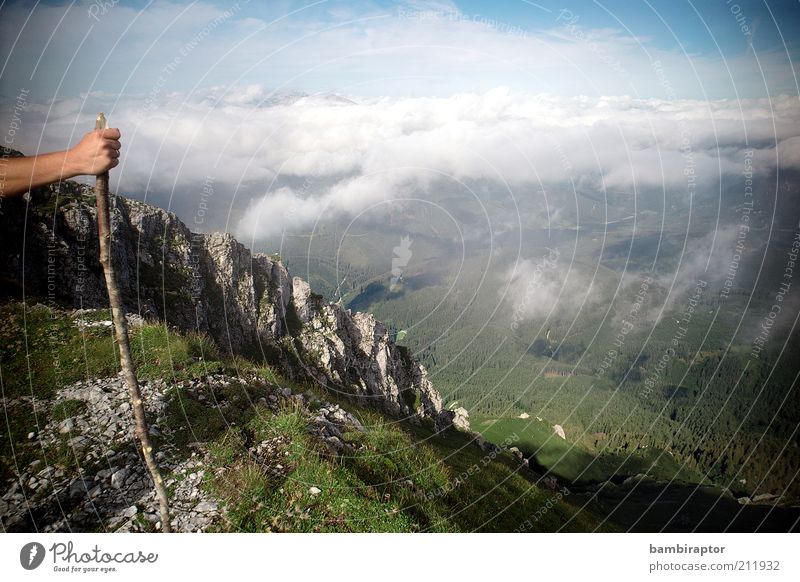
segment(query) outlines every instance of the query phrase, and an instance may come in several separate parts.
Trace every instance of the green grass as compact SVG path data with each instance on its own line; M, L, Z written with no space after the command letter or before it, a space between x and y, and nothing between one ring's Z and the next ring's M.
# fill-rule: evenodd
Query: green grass
M594 483L621 476L635 475L640 473L647 474L654 478L690 483L704 482L701 475L683 466L667 453L653 448L641 449L630 454L610 453L590 449L582 444L562 439L554 434L552 427L547 421L539 421L532 417L527 419L474 416L473 428L479 431L489 441L500 442L512 435L518 435L519 439L516 446L527 455L532 455L537 465L557 476L570 482L585 483Z
M131 331L131 346L139 378L143 380L163 378L167 380L183 380L220 371L223 365L219 352L211 339L204 335L195 333L180 334L162 325L145 325Z
M50 413L53 418L60 420L65 420L81 413L86 409L86 403L81 400L71 399L62 401L52 407Z
M209 442L231 427L243 426L253 417L255 402L264 392L264 384L260 382L248 383L231 382L228 386L211 386L200 378L201 388L199 392L191 393L186 388L176 388L168 393L166 412L166 426L174 430L173 443L181 449L194 442ZM205 398L205 403L198 398L201 393Z
M306 431L306 422L298 410L288 407L273 415L268 409L260 408L244 430L247 439L255 443L280 437L284 443L275 458L258 463L245 454L243 432L234 429L225 433L211 449L215 464L226 469L210 478L208 487L226 502L228 522L222 528L227 531L261 532L265 531L322 532L349 531L382 531L395 532L410 531L414 524L402 510L397 500L387 499L362 483L342 465L327 458L324 450L314 443ZM264 462L289 468L289 474L279 478L265 471ZM316 495L310 492L313 486L321 491Z
M57 388L88 377L112 375L117 368L113 340L109 328L90 327L80 330L67 313L41 305L30 306L26 309L23 304L14 302L0 307L0 363L3 373L3 390L7 398L30 396L38 398L50 398Z
M27 396L38 398L51 398L58 388L89 378L107 377L118 373L118 354L111 327L79 327L76 320L95 321L110 321L110 310L96 310L72 319L69 312L39 304L26 307L20 302L11 302L0 307L0 366L2 366L4 395L8 398ZM223 365L217 348L207 336L200 334L180 334L161 324L147 324L129 329L131 347L139 378L145 380L163 378L167 380L180 380L220 371Z
M343 438L357 448L354 454L336 458L309 435L304 415L289 406L275 414L260 408L243 430L228 430L211 446L214 466L225 468L211 475L206 486L226 503L228 523L221 527L228 531L291 531L295 532L406 531L450 532L467 531L513 531L535 515L557 494L534 486L535 473L523 472L508 453L490 454L477 447L467 436L459 433L435 436L426 428L388 421L376 412L350 407L367 428L365 432L348 430ZM555 530L572 517L569 529L580 531L599 522L592 512L580 512L565 498L558 501L531 526L533 530ZM243 452L244 443L256 443L269 439L279 439L284 444L274 459L255 460ZM265 466L283 465L287 473L277 479ZM311 486L322 490L317 496L308 492Z
M456 432L433 438L422 429L415 427L408 427L412 434L423 438L450 471L461 482L454 487L452 481L449 492L437 498L441 513L461 531L514 531L521 528L527 531L557 531L571 518L570 523L565 527L565 531L585 531L595 528L599 521L598 516L591 511L578 511L568 495L553 502L558 493L533 485L540 475L521 467L511 454L506 452L494 456L474 445L468 435ZM543 512L549 501L553 506ZM534 523L523 528L528 520ZM614 529L610 524L603 529Z

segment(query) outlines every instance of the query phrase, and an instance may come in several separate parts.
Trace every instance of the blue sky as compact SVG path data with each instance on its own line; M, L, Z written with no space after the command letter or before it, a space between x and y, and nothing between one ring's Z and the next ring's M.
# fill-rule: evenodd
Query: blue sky
M652 45L667 49L676 46L676 37L690 51L713 53L721 50L723 54L744 53L748 45L731 10L737 11L755 31L754 39L759 49L783 49L783 43L778 35L771 11L785 38L797 48L797 34L800 30L800 3L794 0L773 1L766 4L760 1L697 0L691 3L684 0L662 0L646 1L616 0L572 2L560 0L544 0L533 2L509 2L491 3L490 9L496 10L498 17L519 23L530 30L548 26L548 15L567 8L580 17L583 24L592 28L628 28L636 35L647 37ZM475 0L456 2L462 10L472 13L486 11L488 3Z
M32 89L33 99L65 98L87 92L148 95L157 92L192 92L204 87L257 84L282 90L369 95L439 96L504 86L523 92L563 95L628 95L643 97L711 99L757 97L782 93L797 94L797 83L790 59L797 54L800 5L794 0L765 3L739 0L711 2L657 1L645 2L531 1L371 1L250 2L243 0L237 3L197 2L90 2L4 3L0 12L0 44L5 63L0 80L0 95L12 97L22 88ZM664 72L655 75L654 63Z

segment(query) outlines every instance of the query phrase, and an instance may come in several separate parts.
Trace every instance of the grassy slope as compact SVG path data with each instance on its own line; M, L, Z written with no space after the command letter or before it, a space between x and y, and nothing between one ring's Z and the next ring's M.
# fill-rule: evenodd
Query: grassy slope
M569 482L594 483L607 480L615 475L626 475L646 474L654 478L687 483L703 483L708 481L702 475L683 466L670 455L651 448L640 449L629 455L618 453L602 453L570 440L564 440L555 435L549 423L534 419L476 417L473 421L473 427L491 441L500 441L510 434L519 435L517 447L525 453L535 456L537 464Z
M348 432L345 438L363 445L354 455L334 458L306 433L306 426L299 412L288 409L276 415L256 415L243 431L229 431L212 446L216 464L226 468L209 479L211 489L228 502L230 522L223 529L237 531L422 531L445 532L472 531L513 531L542 509L556 493L534 486L530 479L520 474L507 454L492 458L472 444L465 435L452 434L445 438L435 437L421 429L390 424L374 412L355 410L368 427L367 433ZM572 505L563 501L539 518L534 529L541 531L556 531L569 517L576 516L568 530L583 531L596 527L598 519L590 512L577 513ZM291 471L277 477L244 453L243 441L276 438L285 441L280 463ZM308 491L315 486L322 492L315 496Z
M206 337L178 334L160 325L147 324L131 331L140 378L145 379L164 378L170 383L193 378L202 387L202 378L212 371L259 377L258 383L207 388L206 399L176 386L168 391L167 426L175 430L174 442L187 454L198 442L211 453L212 464L204 482L228 507L227 520L219 529L230 531L512 531L530 519L532 530L554 531L573 516L568 529L582 531L595 528L599 520L590 511L577 512L569 499L535 485L536 473L521 470L510 453L488 454L458 432L439 438L425 428L398 422L373 411L342 402L341 406L357 416L367 429L364 433L352 430L343 435L357 450L352 456L336 457L308 431L310 410L288 402L276 414L255 402L280 386L307 393L312 407L336 398L311 386L297 386L255 362L222 360ZM64 419L77 412L82 403L70 400L51 408L47 403L59 387L87 378L108 376L117 372L116 355L109 327L78 327L71 313L36 305L25 308L20 303L11 303L0 307L0 367L3 396L14 405L6 407L0 446L0 472L4 483L16 475L15 466L25 466L42 455L65 469L82 460L46 452L27 442L27 432L38 431L53 415ZM277 452L270 459L254 459L247 448L265 440L273 443ZM108 312L98 311L80 316L87 320L107 320ZM224 408L211 406L209 402L225 402ZM313 486L321 491L315 495L308 491Z

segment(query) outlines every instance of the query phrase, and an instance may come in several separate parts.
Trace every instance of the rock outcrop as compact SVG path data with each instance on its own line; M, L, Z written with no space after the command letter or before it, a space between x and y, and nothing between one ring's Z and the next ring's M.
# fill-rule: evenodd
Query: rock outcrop
M461 407L454 408L456 409L445 411L449 418L449 424L458 429L465 432L470 432L470 426L468 418L469 417L468 412L465 408Z
M439 430L453 425L454 413L443 410L441 397L428 380L425 368L410 355L407 349L392 342L388 328L368 313L352 313L314 293L304 280L291 276L279 257L252 253L229 234L194 234L173 214L138 201L112 196L112 253L127 310L146 319L158 319L182 330L206 333L224 350L232 354L261 358L280 367L292 377L315 382L383 408L391 414L418 422L431 421ZM68 180L33 192L27 200L4 200L0 215L3 242L0 246L0 293L7 297L20 297L81 308L107 307L107 297L98 260L94 199L90 188ZM469 430L465 415L457 420L460 428Z
M425 368L411 357L406 348L397 345L390 339L388 327L374 319L371 314L357 312L353 314L335 304L325 302L321 296L312 293L308 283L295 277L292 281L292 297L288 309L294 309L301 326L295 337L298 356L305 353L304 367L306 374L322 384L343 387L360 397L378 402L392 415L414 418L433 418L440 426L449 424L450 417L443 410L441 397L428 380Z

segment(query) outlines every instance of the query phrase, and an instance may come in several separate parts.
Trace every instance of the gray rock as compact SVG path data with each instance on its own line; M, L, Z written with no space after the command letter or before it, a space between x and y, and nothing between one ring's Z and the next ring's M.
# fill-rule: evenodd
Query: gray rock
M338 452L345 448L345 444L340 439L335 436L330 436L325 439L328 445L333 451Z
M453 427L459 430L466 432L470 431L470 424L468 418L468 411L462 407L457 407L453 412L454 414L452 422Z
M473 438L473 442L483 449L485 446L487 442L483 436L480 433L476 432L472 432L471 434Z
M72 447L82 447L86 445L90 441L84 436L78 436L70 439L68 444Z
M210 501L204 501L195 506L195 511L202 513L216 512L219 506L215 503Z
M111 486L116 489L120 489L125 483L130 473L129 469L125 468L121 468L113 473L111 476Z
M542 485L548 489L552 490L556 490L558 487L558 483L556 478L552 475L548 475L542 478Z
M90 486L89 482L82 479L77 479L70 484L69 491L69 496L73 498L79 498L84 497L88 494L88 490Z
M321 428L324 435L327 436L332 436L342 439L343 434L339 427L333 423L326 420L322 420L316 424Z

